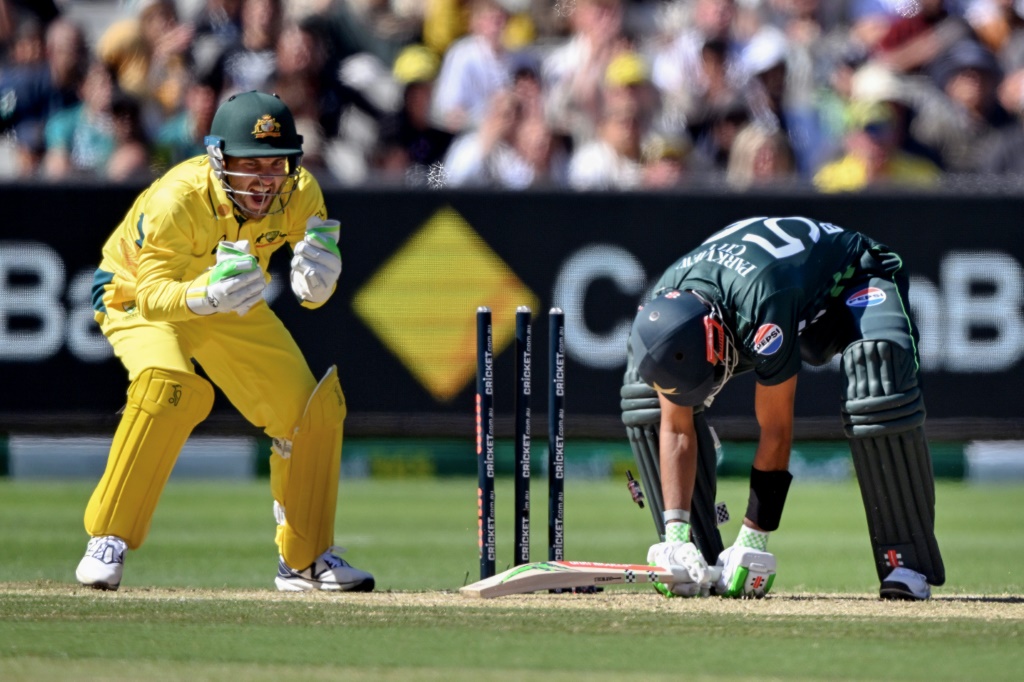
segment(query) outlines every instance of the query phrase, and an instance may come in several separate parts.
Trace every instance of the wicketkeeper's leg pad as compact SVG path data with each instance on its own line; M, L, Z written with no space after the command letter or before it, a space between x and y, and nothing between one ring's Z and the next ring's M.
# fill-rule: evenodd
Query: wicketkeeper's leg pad
M934 533L935 505L934 477L931 459L924 432L925 406L918 384L916 358L896 343L879 340L860 340L850 345L843 353L844 401L842 410L845 432L849 440L866 514L879 579L883 580L895 567L904 566L923 574L931 585L942 585L945 580L944 566Z
M154 511L181 449L194 428L208 416L214 401L214 390L209 382L195 374L172 370L149 368L142 371L129 387L126 406L113 439L104 475L90 498L85 514L85 529L92 537L112 535L122 538L131 550L140 547L147 536Z
M296 428L290 441L275 441L272 463L272 483L279 523L277 537L280 553L290 567L302 571L333 544L343 436L343 424L348 410L337 375L337 368L332 366L311 395L299 424Z
M656 392L634 376L632 382L627 372L627 380L620 392L621 399L622 418L647 497L649 506L659 539L665 541L665 532L663 516L664 508L660 477L660 405ZM690 517L692 539L708 563L714 564L723 546L717 523L715 500L717 485L717 456L713 437L702 411L693 416L698 438L698 464L696 482L691 504Z

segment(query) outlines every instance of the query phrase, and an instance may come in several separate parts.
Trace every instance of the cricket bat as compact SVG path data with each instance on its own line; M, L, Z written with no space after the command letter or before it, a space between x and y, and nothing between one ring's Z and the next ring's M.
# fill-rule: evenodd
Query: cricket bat
M678 577L671 569L650 565L604 563L580 561L547 561L520 565L488 578L460 588L460 593L469 597L490 598L545 590L578 588L614 584L637 584L657 582L671 584L690 579L681 566Z

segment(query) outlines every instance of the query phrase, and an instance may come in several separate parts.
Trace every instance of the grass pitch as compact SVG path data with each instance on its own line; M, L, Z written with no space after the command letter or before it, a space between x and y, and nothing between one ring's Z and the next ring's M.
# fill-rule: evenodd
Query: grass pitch
M1024 547L1018 531L1024 487L938 484L938 537L946 559L947 582L929 603L880 603L856 484L794 483L781 528L769 545L780 563L773 596L757 601L664 599L643 586L610 588L597 596L531 594L485 601L462 598L456 588L478 578L474 480L345 480L340 497L337 540L348 548L347 558L378 576L378 592L366 595L278 594L271 587L276 566L270 498L267 483L170 483L161 502L146 546L129 554L120 592L102 593L77 587L73 573L86 541L81 519L91 483L0 482L0 680L275 680L296 677L312 680L519 680L541 675L550 680L698 679L731 680L1018 679L1024 662ZM622 483L569 481L566 495L566 556L570 559L622 562L643 561L654 532L649 513L633 505ZM511 559L511 481L498 481L499 571ZM533 483L534 559L546 557L546 480ZM734 538L746 501L746 482L726 480L719 487L735 518L722 529L727 544Z

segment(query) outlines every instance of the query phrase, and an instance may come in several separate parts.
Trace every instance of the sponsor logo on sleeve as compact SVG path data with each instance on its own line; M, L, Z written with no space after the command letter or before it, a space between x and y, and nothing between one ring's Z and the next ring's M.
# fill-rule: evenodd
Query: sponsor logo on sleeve
M758 329L754 339L754 349L757 354L762 355L771 355L777 352L782 346L784 337L782 329L777 325L772 323L768 323L763 325Z
M846 302L847 307L864 308L869 307L883 303L887 298L886 294L883 290L876 287L867 287L849 296Z

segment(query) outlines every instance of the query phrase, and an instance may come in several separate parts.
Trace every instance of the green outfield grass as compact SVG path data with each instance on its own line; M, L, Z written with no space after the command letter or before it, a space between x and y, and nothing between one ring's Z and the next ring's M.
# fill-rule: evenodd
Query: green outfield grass
M880 603L856 484L794 482L782 527L769 544L780 564L773 597L762 601L665 600L643 587L615 588L594 596L543 595L484 601L462 599L454 590L477 577L475 480L367 479L343 482L339 503L337 541L348 548L347 558L377 575L379 592L371 595L279 595L271 590L276 565L270 497L267 483L170 483L144 548L129 555L120 593L99 593L78 588L73 573L86 541L81 519L91 483L0 481L0 680L135 679L254 679L436 680L597 679L854 679L1017 680L1024 663L1024 550L1019 531L1024 486L938 485L938 534L949 578L929 604ZM632 504L623 482L569 482L566 489L566 558L630 563L644 560L654 532L650 514ZM511 481L498 481L499 571L511 558ZM719 497L729 503L734 519L722 529L727 544L733 539L747 501L744 481L723 480ZM546 480L534 480L534 559L546 558Z

